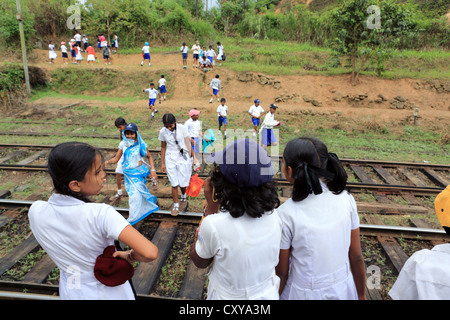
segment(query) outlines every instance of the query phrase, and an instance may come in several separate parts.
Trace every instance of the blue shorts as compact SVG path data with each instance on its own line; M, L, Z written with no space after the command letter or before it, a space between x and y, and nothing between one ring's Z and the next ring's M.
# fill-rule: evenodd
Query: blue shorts
M226 125L227 123L227 118L225 117L220 116L218 117L219 127L223 126L221 125L224 124Z
M153 105L154 107L156 99L157 98L153 99L149 99L149 106Z
M71 57L76 57L76 53L75 50L71 50Z
M212 64L213 61L213 57L211 56L206 57L209 59Z
M218 91L218 89L213 89L213 95L217 95Z
M144 53L144 55L143 59L146 60L146 59L150 60L150 54L148 53Z
M166 93L167 92L166 89L165 85L161 86L159 89L161 94L162 93Z
M197 59L198 61L199 55L200 54L193 54L193 59Z
M273 143L277 142L274 134L272 129L263 129L261 136L261 144L264 145L269 145Z
M63 52L62 54L62 58L68 58L68 56L66 52Z
M182 53L182 57L183 59L187 59L188 55L187 53Z
M193 145L191 140L191 143L192 147L194 152L196 153L200 151L199 142L199 138L197 137L192 137L190 138L194 140L194 144Z
M259 119L252 117L252 121L253 125L258 126L259 126L260 122L260 119L258 118Z

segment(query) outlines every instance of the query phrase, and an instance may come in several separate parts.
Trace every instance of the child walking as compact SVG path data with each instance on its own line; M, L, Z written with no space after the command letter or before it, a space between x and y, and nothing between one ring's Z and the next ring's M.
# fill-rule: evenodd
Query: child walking
M150 48L148 41L147 43L146 41L142 49L142 53L143 59L140 65L143 66L145 60L148 60L148 65L151 66Z
M267 148L267 146L274 146L278 143L277 142L275 135L273 131L273 127L279 126L281 123L273 118L276 112L278 107L274 104L271 104L269 110L269 111L266 115L259 131L261 139L261 144L263 148Z
M166 98L166 91L167 93L166 84L166 80L164 75L161 75L161 77L158 82L159 90L159 103L161 103L161 97L162 95L165 102Z
M159 131L159 139L161 142L161 171L167 173L172 189L173 204L171 207L171 215L175 216L179 215L179 211L185 211L188 206L186 195L186 189L189 185L192 173L192 163L198 163L190 143L190 136L188 131L184 125L178 124L174 115L170 113L165 113L162 119L164 127ZM180 205L178 202L178 187L181 191Z
M55 59L56 59L57 55L54 49L55 49L55 46L51 40L49 43L49 64L53 64Z
M221 82L217 73L215 77L215 78L212 79L210 83L210 88L212 88L212 95L210 100L209 103L212 103L213 99L217 99L218 103L219 101L217 94L221 88Z
M108 63L109 65L111 64L110 60L110 56L111 52L110 47L107 43L106 46L103 47L103 58L106 66Z
M280 299L286 300L335 299L351 300L365 299L365 267L360 242L359 220L356 203L352 195L345 190L347 179L346 171L336 155L329 152L324 143L314 138L301 137L288 142L283 153L283 172L286 178L293 186L292 196L283 204L277 210L283 224L283 229L279 263L277 267L277 273L281 280L280 289Z
M222 125L224 126L224 136L226 137L227 120L228 110L228 106L225 105L226 99L221 97L220 104L217 108L218 123L219 127L218 128L220 132Z
M67 48L65 44L67 43L63 41L61 43L61 50L63 62L64 64L68 64L68 59Z
M60 270L59 295L62 300L88 300L111 299L115 300L134 299L133 291L129 282L131 263L135 261L148 262L156 259L158 255L158 248L128 223L112 206L101 203L94 203L89 200L89 196L98 195L106 180L106 174L104 170L102 158L98 150L87 144L79 142L68 142L57 145L50 153L48 159L48 171L53 181L54 191L48 201L37 201L33 203L28 212L30 226L34 236ZM115 240L119 240L132 249L128 251L117 251L112 254L114 266L123 265L126 260L125 268L121 267L114 275L100 277L94 270L100 267L96 263L97 259L107 247L113 246Z
M96 56L95 49L91 46L93 45L88 44L88 45L85 50L88 55L87 58L87 63L90 64L95 62L97 58Z
M150 83L150 88L144 89L143 88L143 92L148 92L149 96L149 107L151 111L151 119L155 118L154 117L154 114L158 112L158 110L153 108L155 104L156 98L157 98L159 93L158 92L154 87L154 83Z
M123 157L123 153L117 164L115 171L116 177L117 193L109 199L112 201L122 196L123 195L122 186L123 166L122 168ZM118 117L115 121L115 127L119 130L120 134L120 141L122 141L125 137L124 131L127 124L125 119L121 117Z
M259 98L254 100L254 105L252 105L248 111L251 116L254 132L253 133L253 137L256 137L256 133L258 132L258 127L260 124L260 119L263 113L264 113L264 109L261 107Z
M105 162L105 165L112 163L117 163L123 155L123 160L122 164L126 190L129 198L129 216L127 220L133 225L140 221L155 211L160 210L156 202L158 198L150 193L146 185L146 179L150 174L153 179L157 179L156 171L152 157L148 151L147 145L142 139L138 131L137 125L133 123L128 123L125 127L124 132L125 136L123 140L119 143L119 147L115 157ZM145 164L143 158L148 158L149 164Z
M193 245L191 249L190 256L195 265L200 268L211 266L207 291L207 299L245 300L277 300L280 280L275 272L278 259L282 228L281 222L276 211L280 203L276 186L273 180L273 167L267 153L254 141L248 138L234 141L225 147L223 151L214 153L206 162L215 164L204 184L204 192L207 205Z
M182 47L181 45L180 52L182 53L183 69L186 69L187 67L188 48L186 45L187 44L183 42Z

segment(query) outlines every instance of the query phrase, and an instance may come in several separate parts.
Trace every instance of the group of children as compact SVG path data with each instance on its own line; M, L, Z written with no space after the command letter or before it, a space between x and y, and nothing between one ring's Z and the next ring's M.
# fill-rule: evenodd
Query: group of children
M195 265L200 268L211 267L208 277L207 299L273 299L294 300L365 299L366 274L360 241L360 224L355 199L346 189L347 173L337 155L329 151L323 141L310 137L300 137L289 141L284 148L282 173L292 185L291 197L281 204L273 177L274 173L271 160L266 151L250 138L234 140L221 151L211 154L207 160L213 166L203 186L205 201L203 216L196 233L190 256ZM48 201L35 201L29 211L30 227L38 242L60 269L60 299L135 299L130 281L133 275L133 261L150 262L158 258L158 248L131 226L158 209L155 196L151 195L146 185L147 176L157 180L155 165L146 144L139 133L137 125L118 118L115 123L120 132L121 141L115 156L105 162L99 151L88 144L77 142L62 143L53 148L48 158L48 171L54 184L54 192ZM186 190L192 174L192 166L198 162L195 153L195 134L201 135L201 127L198 123L199 110L191 109L185 125L179 124L173 114L164 114L158 138L161 143L161 171L166 173L171 185L173 201L170 214L175 215L187 208ZM390 293L394 299L446 299L450 293L450 287L447 282L449 243L420 251L409 259ZM98 194L106 181L105 166L117 162L116 173L123 173L129 200L129 216L126 221L111 205L92 203L89 197ZM445 231L450 234L450 185L436 199L436 213ZM258 108L260 102L256 100L250 111L254 126L263 112ZM124 251L114 243L118 240L131 248ZM182 194L178 200L178 188Z
M225 61L225 55L223 45L219 42L217 42L217 48L218 52L217 55L212 45L209 45L209 47L207 50L205 45L202 48L197 40L191 48L193 55L193 67L197 68L201 68L203 70L208 70L213 69L216 63L216 60L219 61L219 66L221 66L223 61ZM186 69L187 67L187 60L189 48L187 47L186 43L183 43L180 49L182 56L183 68Z
M95 50L85 34L82 38L78 31L68 43L69 49L66 45L66 41L62 41L60 46L63 64L68 64L69 56L68 50L70 50L70 55L72 64L80 64L84 58L81 52L86 52L87 54L86 59L88 64L92 64L99 61ZM105 65L110 65L111 63L112 48L117 52L118 46L118 36L114 33L114 41L110 46L103 34L99 34L97 39L98 43L98 50L101 51ZM53 64L57 56L55 49L55 46L51 40L49 43L49 64Z

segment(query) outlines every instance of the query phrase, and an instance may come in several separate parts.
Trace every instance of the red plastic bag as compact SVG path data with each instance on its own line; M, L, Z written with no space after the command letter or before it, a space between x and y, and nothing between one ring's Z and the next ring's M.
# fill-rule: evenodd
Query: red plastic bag
M201 190L204 183L204 182L205 181L198 177L198 174L196 174L191 177L190 183L187 189L186 190L186 194L191 197L197 197L199 194Z

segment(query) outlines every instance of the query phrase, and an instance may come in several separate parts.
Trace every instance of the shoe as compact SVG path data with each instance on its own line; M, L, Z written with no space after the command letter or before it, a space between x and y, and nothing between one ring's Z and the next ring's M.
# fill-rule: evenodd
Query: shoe
M212 103L212 99L213 100L212 98L209 102L210 103Z
M217 102L220 102L219 98L218 100L217 98Z
M179 213L179 208L177 207L172 207L171 212L171 216L177 216Z
M187 212L186 211L188 207L188 204L187 199L180 199L179 206L179 211L183 212Z
M158 109L155 109L154 113L158 113Z
M108 199L111 201L113 201L121 197L122 195L118 193L116 193L116 194Z

